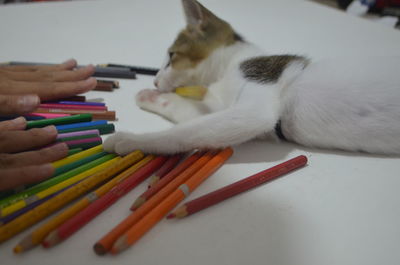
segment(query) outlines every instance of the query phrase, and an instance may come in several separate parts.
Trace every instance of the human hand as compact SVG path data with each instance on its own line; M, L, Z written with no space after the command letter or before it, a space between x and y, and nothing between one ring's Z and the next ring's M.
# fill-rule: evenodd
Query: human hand
M54 126L48 126L44 128L40 128L25 130L26 124L26 120L22 117L10 121L0 122L0 191L5 190L12 189L23 185L41 181L49 177L54 173L55 168L49 163L66 157L69 149L65 143L61 143L50 147L32 151L25 151L41 147L56 141L57 132Z
M39 105L41 100L51 100L73 96L77 94L83 93L95 88L97 82L95 78L91 77L96 69L91 65L74 70L77 65L76 61L72 59L58 65L46 66L0 66L0 115L7 115L24 114L34 111Z

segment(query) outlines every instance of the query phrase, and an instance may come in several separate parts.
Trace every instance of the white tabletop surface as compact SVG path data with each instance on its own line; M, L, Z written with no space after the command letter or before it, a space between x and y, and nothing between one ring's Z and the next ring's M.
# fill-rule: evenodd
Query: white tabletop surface
M99 257L92 250L93 243L125 217L132 202L145 188L144 184L135 189L65 242L50 250L38 248L18 256L11 254L12 247L33 228L0 245L0 264L14 264L58 264L106 264L225 265L270 265L385 264L400 264L400 163L399 159L355 153L311 149L288 143L252 142L236 147L232 158L189 197L189 200L298 155L305 154L309 159L309 165L305 168L185 219L179 220L163 220L134 246L120 255ZM180 0L92 1L0 6L0 61L58 62L73 57L83 64L112 62L155 67L161 64L167 48L184 24ZM400 55L400 32L359 18L352 17L338 11L309 2L298 0L202 0L204 5L232 24L234 28L248 40L257 44L270 53L297 53L316 58L353 55ZM121 88L112 92L89 92L88 99L103 98L110 108L117 111L119 121L115 123L117 130L131 130L135 132L148 132L167 128L172 125L156 115L142 111L134 104L134 96L140 89L152 87L152 77L139 75L137 80L120 82Z

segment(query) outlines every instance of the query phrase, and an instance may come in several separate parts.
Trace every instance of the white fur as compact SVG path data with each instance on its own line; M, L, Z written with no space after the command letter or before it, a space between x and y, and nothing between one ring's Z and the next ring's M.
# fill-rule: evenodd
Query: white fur
M304 69L302 64L296 63L289 65L275 84L262 84L245 79L240 72L239 65L243 60L264 54L252 44L239 42L233 45L217 49L205 60L194 69L176 72L170 67L161 70L156 79L159 91L141 91L137 97L137 104L144 109L159 114L178 124L169 130L139 135L125 132L121 132L109 137L105 143L105 149L123 155L137 149L152 153L173 153L192 150L198 148L217 148L239 144L254 138L272 134L277 121L281 118L284 135L290 140L308 146L387 154L400 154L400 76L398 72L400 68L400 57L329 59L318 62L312 62ZM207 86L209 90L203 101L195 101L182 98L173 93L166 93L179 85L200 84Z

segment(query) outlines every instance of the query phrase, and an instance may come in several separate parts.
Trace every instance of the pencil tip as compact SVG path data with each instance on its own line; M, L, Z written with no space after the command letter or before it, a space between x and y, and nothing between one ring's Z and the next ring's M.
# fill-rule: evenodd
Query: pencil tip
M131 211L134 211L140 207L146 200L142 197L138 197L135 202L134 202L130 208Z
M166 218L167 219L172 219L176 217L177 216L173 213L169 214Z
M14 247L13 252L16 254L22 253L24 250L22 246L18 245Z
M105 255L107 252L106 248L101 244L100 243L96 243L93 247L93 249L97 255Z
M60 242L61 240L60 236L58 234L57 230L56 230L52 232L43 240L42 245L45 248L49 248L54 246Z

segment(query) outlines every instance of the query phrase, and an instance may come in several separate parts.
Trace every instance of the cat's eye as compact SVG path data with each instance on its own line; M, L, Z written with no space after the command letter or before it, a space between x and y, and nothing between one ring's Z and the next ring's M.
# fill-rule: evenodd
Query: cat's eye
M169 65L170 66L172 60L172 56L173 57L175 53L173 52L168 52L169 58L168 62L165 67L166 69Z

